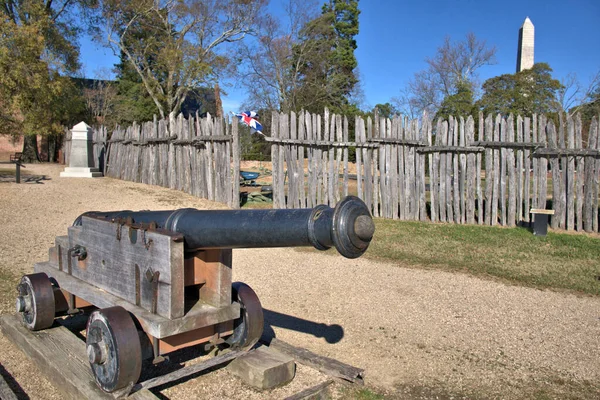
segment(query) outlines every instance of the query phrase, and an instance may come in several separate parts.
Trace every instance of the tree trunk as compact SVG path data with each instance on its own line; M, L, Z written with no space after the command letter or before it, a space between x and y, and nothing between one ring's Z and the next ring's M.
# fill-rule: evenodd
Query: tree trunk
M37 143L37 135L25 135L24 140L22 152L22 161L26 163L30 163L39 162L40 158Z
M220 88L218 83L216 83L214 89L215 98L216 106L216 117L218 118L222 118L223 116L223 111L222 102L220 94Z
M48 162L57 162L58 158L59 142L59 135L57 135L53 134L48 137Z

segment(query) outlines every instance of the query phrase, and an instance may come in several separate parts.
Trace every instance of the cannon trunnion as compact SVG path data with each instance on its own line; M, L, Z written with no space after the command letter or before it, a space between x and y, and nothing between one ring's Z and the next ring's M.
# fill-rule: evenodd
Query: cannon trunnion
M18 286L16 309L22 315L24 324L31 330L45 329L53 324L55 316L84 311L90 314L87 325L86 346L89 361L98 385L108 393L129 387L139 380L143 359L150 358L157 363L169 352L194 345L245 350L254 346L262 335L263 315L261 304L255 292L246 284L239 282L232 283L232 248L247 248L311 246L321 250L334 247L345 257L356 258L365 252L374 233L374 225L368 210L362 201L349 195L334 208L321 205L311 209L279 210L202 210L89 212L81 215L68 230L68 236L57 236L55 246L49 250L49 260L35 264L34 274L25 275Z

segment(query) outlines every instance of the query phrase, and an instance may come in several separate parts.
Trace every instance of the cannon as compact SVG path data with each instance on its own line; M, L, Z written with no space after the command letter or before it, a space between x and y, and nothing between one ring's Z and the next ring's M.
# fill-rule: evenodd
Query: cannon
M209 210L183 209L168 211L139 211L87 212L78 217L68 231L68 235L56 237L55 246L50 249L48 261L36 263L33 274L23 276L17 288L16 308L25 326L33 331L49 328L57 316L79 313L88 315L86 330L86 349L92 371L98 385L103 391L112 392L130 389L140 378L143 361L149 359L158 364L166 354L183 348L199 345L244 351L253 347L261 337L264 323L262 307L257 295L249 286L241 282L232 282L232 249L309 246L322 250L334 247L343 257L356 258L365 252L374 234L374 225L368 209L360 199L349 195L333 208L323 205L308 209L256 210Z

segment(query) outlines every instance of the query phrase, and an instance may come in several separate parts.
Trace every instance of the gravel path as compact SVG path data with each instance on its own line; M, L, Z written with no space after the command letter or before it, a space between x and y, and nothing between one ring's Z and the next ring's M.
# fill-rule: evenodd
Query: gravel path
M234 280L244 281L255 289L264 307L268 330L273 330L277 337L293 344L365 369L367 385L396 398L600 398L600 299L591 297L513 286L460 274L405 268L401 264L377 263L365 259L349 260L327 253L286 249L234 250ZM44 261L56 235L63 235L76 216L88 210L203 208L225 208L220 205L167 189L109 179L59 179L60 165L28 165L26 171L49 179L19 185L0 181L0 271L5 280L30 272L35 261ZM224 370L161 391L165 397L248 398L281 398L324 380L323 376L310 368L300 367L293 385L262 394L247 388ZM8 340L0 335L0 362L31 398L49 399L61 398L55 390ZM13 313L12 295L0 304L0 313ZM342 398L343 388L335 391Z

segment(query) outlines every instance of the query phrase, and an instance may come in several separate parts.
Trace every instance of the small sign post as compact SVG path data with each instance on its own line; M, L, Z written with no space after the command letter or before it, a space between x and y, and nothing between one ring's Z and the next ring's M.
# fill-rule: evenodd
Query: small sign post
M533 234L536 236L547 236L548 220L548 215L554 215L554 210L538 209L531 209L530 213L534 215L532 216L533 222Z

